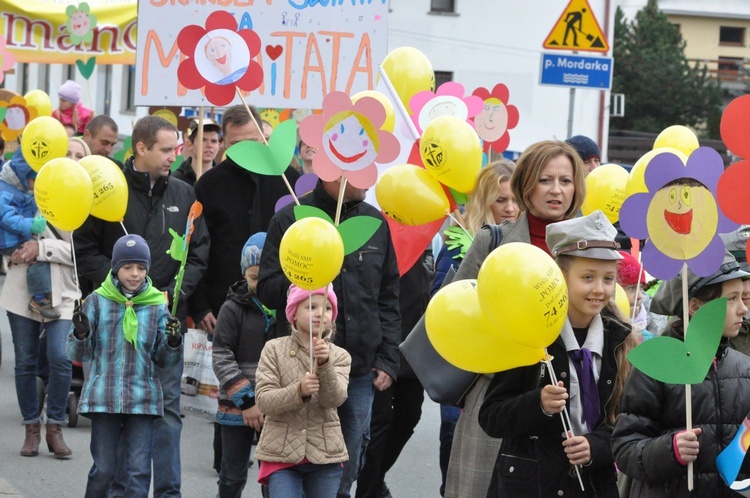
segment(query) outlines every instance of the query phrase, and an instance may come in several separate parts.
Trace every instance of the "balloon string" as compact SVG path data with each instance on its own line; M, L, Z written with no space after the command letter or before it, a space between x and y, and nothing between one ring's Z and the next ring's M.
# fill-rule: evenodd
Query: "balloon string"
M322 336L324 331L323 325L324 327L325 316L329 301L328 298L328 294L331 286L330 282L325 288L324 301L323 316L320 323L318 337L323 340ZM317 361L313 365L313 373L317 373Z
M75 286L79 291L79 298L81 294L78 276L77 266L77 262L75 253L74 240L74 231L71 231L70 238L70 243L73 265L74 269L73 273Z
M448 216L463 230L472 242L473 242L474 238L467 228L463 225L459 219L460 217L460 213L457 217L456 215L455 217L453 213L448 213Z
M262 139L262 142L266 145L268 145L268 142L263 133L260 125L251 111L243 95L238 87L236 87L236 91L249 115L252 121L255 125ZM281 176L296 205L300 205L299 199L298 199L294 190L286 177L284 173L282 173Z
M573 434L572 425L567 408L567 404L563 406L563 410L560 415L566 438L568 440L572 438L571 434ZM551 357L545 347L545 356L543 361L547 366L553 386L557 386L558 380L551 363ZM576 471L577 477L582 491L585 491L580 472L580 465L575 465L574 467Z
M308 291L308 315L309 321L308 328L309 342L309 346L310 372L314 374L315 372L313 354L313 333L312 300L312 291Z
M129 234L122 220L119 223L123 230L125 234L125 235L129 235Z
M637 312L637 308L635 305L638 301L639 296L641 291L640 283L644 272L643 264L641 263L642 259L642 253L639 251L638 257L639 269L636 285L635 299L631 319L631 326L634 322Z

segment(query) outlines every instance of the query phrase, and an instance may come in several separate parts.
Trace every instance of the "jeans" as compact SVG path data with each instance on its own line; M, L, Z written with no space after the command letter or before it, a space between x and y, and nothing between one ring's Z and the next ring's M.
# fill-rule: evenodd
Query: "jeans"
M49 374L47 401L47 423L61 425L65 423L65 414L70 387L72 370L72 362L67 358L66 346L68 333L71 329L71 321L62 319L43 323L9 312L7 313L13 340L15 356L15 381L17 397L24 424L40 423L39 403L36 384L38 359L40 348L40 334L45 331L47 344L46 351Z
M183 357L176 365L163 369L157 366L155 368L163 393L164 416L153 421L153 466L154 498L175 497L181 497L181 481L180 440L182 425L182 421L180 417L180 386L183 369ZM118 465L115 480L110 493L110 497L121 496L127 496L123 491L126 476L124 467Z
M439 439L440 443L439 450L439 462L442 478L440 490L441 496L444 496L445 486L452 447L453 436L457 422L461 412L460 408L450 405L440 404L441 423L439 434Z
M324 464L320 465L307 463L274 472L269 477L269 490L270 498L300 498L304 497L311 498L335 498L342 474L341 463Z
M374 371L361 375L351 375L349 379L348 392L348 397L344 404L339 407L338 412L341 422L341 427L350 460L345 463L337 497L349 498L352 484L356 481L360 470L364 464L365 453L370 439L370 426L374 393L374 387L372 383L375 377Z
M91 420L91 439L90 448L94 463L89 472L85 498L107 498L116 471L123 467L125 478L122 496L130 498L148 498L151 476L151 456L152 450L153 416L143 415L93 413L88 415Z
M247 482L248 466L255 430L248 426L237 426L221 425L222 455L218 498L241 498L243 490Z
M385 476L395 463L414 431L420 419L424 397L424 389L417 378L403 377L394 382L387 390L375 392L372 411L371 430L371 439L367 448L365 462L358 477L356 494L356 498L380 498L385 485Z

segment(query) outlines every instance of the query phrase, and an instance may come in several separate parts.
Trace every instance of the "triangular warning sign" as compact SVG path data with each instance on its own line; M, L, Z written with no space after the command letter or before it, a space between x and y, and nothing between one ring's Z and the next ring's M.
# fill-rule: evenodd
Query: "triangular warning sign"
M581 51L589 51L605 53L609 51L608 42L599 25L587 0L571 0L545 40L543 47L547 49Z

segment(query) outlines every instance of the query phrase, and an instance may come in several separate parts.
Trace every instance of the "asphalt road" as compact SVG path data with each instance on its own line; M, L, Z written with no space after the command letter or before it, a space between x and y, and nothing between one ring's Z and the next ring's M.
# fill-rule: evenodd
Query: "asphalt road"
M5 310L0 313L0 343L2 347L2 362L0 366L0 421L0 496L34 498L81 497L84 493L88 472L92 464L88 447L90 440L90 422L84 417L79 417L76 428L63 428L64 437L73 454L69 460L55 460L42 441L39 457L20 457L19 452L25 437L15 393L13 368L14 360L12 340ZM439 406L427 398L424 404L422 418L399 460L385 479L394 497L401 498L426 497L439 497L440 473L438 460ZM209 498L217 495L217 475L212 468L212 449L213 427L208 421L188 416L184 421L181 443L182 471L182 491L185 498ZM257 464L251 469L250 480L242 496L250 498L260 497L260 487L256 482Z

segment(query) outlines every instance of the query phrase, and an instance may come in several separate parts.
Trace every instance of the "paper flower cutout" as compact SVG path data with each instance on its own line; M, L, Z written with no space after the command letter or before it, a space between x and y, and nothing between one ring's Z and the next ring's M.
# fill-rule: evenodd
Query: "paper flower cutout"
M382 220L369 216L356 216L346 219L337 226L326 212L313 206L302 205L294 206L294 212L296 221L310 217L322 219L333 225L340 235L344 244L344 254L348 255L359 249L372 237L382 224Z
M634 194L626 199L621 208L620 226L631 237L641 239L650 238L643 250L643 263L647 271L657 278L665 280L675 277L685 262L694 273L700 276L710 276L723 262L724 246L718 234L732 231L739 226L720 212L715 196L718 181L723 171L723 161L716 151L707 147L695 149L684 166L676 155L669 153L658 154L649 163L645 172L645 180L648 192Z
M317 148L319 152L313 157L313 170L323 181L334 181L343 175L354 187L364 189L372 187L376 183L378 171L375 162L386 163L395 160L400 151L399 142L393 134L382 129L386 114L382 104L373 98L365 97L354 103L344 92L331 92L323 99L322 114L307 116L300 125L300 136L307 145Z
M260 114L262 120L268 122L274 130L278 124L292 118L292 109L286 109L266 108L264 109L259 109Z
M4 73L12 69L15 62L15 57L10 51L6 50L6 43L4 38L0 38L0 84L4 79Z
M723 212L733 221L744 224L750 223L750 206L747 201L746 187L750 181L750 146L747 137L750 132L750 95L744 95L733 100L724 110L721 121L721 137L727 147L735 154L745 159L731 165L720 178L717 191L718 202Z
M21 135L28 123L37 117L38 113L36 108L32 106L28 106L24 97L19 96L15 96L11 98L10 102L0 101L0 115L3 119L0 123L0 133L5 141L14 141Z
M206 18L205 28L197 25L188 25L179 32L177 39L178 48L187 58L179 64L177 75L179 82L188 89L196 89L205 88L206 98L215 106L225 106L232 102L237 88L248 92L257 89L263 81L263 71L260 65L252 59L260 53L261 45L260 38L253 30L247 29L237 30L238 24L233 15L226 11L216 11Z
M93 28L97 25L97 20L96 16L90 13L90 7L86 2L82 2L77 7L74 5L69 5L66 9L67 20L66 25L70 40L74 45L78 45L83 42L87 43L91 43L93 38Z
M299 177L295 183L294 189L295 195L299 198L313 191L318 181L318 176L313 173L308 173ZM275 206L274 212L277 212L286 206L294 202L290 193L279 198Z
M483 99L483 110L474 117L474 123L477 134L484 142L484 151L489 152L491 147L497 153L503 153L509 146L510 138L508 131L516 127L519 120L519 110L514 106L508 104L509 98L509 90L505 84L496 84L491 92L482 87L475 89L473 95Z
M464 96L464 85L454 82L445 82L435 92L423 91L416 94L409 100L409 107L413 113L411 118L420 133L424 130L431 121L442 116L452 116L461 118L473 125L471 119L482 111L482 100L475 96Z
M129 136L124 140L123 147L119 152L114 153L113 158L121 163L123 163L133 155L132 144L132 137ZM175 169L174 162L172 166L172 171Z

